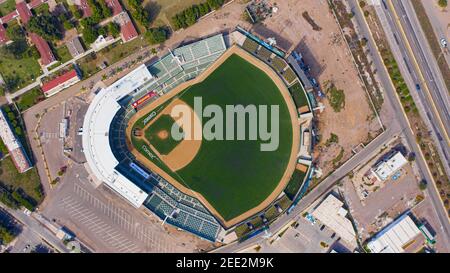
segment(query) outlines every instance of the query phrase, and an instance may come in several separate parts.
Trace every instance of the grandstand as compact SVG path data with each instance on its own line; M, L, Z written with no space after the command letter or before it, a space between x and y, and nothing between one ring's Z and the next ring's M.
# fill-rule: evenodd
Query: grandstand
M201 203L198 199L183 193L157 174L141 166L129 150L125 133L128 121L138 111L131 105L151 91L155 91L160 95L170 92L173 88L182 83L197 76L201 73L226 51L226 46L221 34L174 49L159 60L149 65L142 65L109 87L100 91L95 97L88 109L84 122L83 147L87 161L87 169L103 182L136 207L144 206L158 216L164 221L211 241L215 241L223 229L219 223ZM159 96L155 96L144 102L149 103Z

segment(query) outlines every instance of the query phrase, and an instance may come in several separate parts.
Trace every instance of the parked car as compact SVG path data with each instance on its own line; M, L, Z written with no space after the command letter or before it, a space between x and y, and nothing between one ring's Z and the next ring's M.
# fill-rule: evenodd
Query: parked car
M440 41L441 46L444 48L448 47L447 46L447 42L445 38L441 38Z

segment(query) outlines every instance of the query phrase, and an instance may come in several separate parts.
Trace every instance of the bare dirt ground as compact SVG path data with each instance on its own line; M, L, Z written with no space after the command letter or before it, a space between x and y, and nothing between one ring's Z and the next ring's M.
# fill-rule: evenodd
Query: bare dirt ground
M278 46L286 50L296 50L303 54L306 62L311 68L311 73L318 81L323 89L326 81L333 82L338 89L343 89L345 94L345 107L339 112L334 112L327 99L321 101L325 106L325 110L318 115L318 126L322 141L316 150L315 157L319 166L325 175L334 170L333 161L341 152L342 147L344 152L336 164L343 162L352 156L352 148L367 141L370 133L374 135L381 128L377 120L373 118L373 114L350 54L341 35L334 17L330 11L327 2L323 0L305 0L300 2L294 0L276 1L280 11L271 18L266 19L263 25L254 27L255 32L264 36L277 38ZM311 25L301 16L306 10L309 15L322 30L314 31ZM339 137L339 142L326 147L322 144L329 138L332 132Z

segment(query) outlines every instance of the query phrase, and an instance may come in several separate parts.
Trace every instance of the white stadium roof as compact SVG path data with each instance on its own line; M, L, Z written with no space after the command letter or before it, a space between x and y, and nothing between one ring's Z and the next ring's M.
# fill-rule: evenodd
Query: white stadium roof
M121 107L118 103L119 100L152 78L152 76L144 64L139 67L107 88L100 91L95 97L89 107L86 114L83 125L83 148L87 162L91 169L98 179L105 183L136 207L140 207L148 195L132 182L114 169L119 164L114 155L109 144L109 131L112 120Z

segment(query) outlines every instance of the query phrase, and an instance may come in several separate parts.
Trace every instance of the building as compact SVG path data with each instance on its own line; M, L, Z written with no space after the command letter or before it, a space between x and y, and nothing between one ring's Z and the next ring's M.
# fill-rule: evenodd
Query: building
M351 221L347 217L348 212L343 206L343 202L338 199L333 195L329 194L311 214L318 220L325 225L334 231L340 237L347 243L351 246L356 248L357 245L356 240L356 233L354 229Z
M107 6L111 9L113 17L114 16L115 16L122 12L123 10L121 5L119 1L117 0L105 0Z
M114 17L114 21L120 25L121 37L123 42L127 42L132 40L138 37L138 35L137 31L132 22L127 12L125 11L124 11Z
M373 168L372 168L371 172L379 181L383 181L387 180L390 176L394 174L409 161L403 156L401 152L397 152L380 162Z
M372 239L368 242L367 246L372 253L403 253L407 247L409 245L414 241L412 240L422 233L413 221L408 214L404 214L386 227L380 232Z
M141 66L116 82L107 88L100 91L93 100L86 114L83 126L83 148L90 171L98 179L103 182L119 194L137 208L141 206L148 196L148 194L132 182L125 176L116 170L119 162L114 155L109 140L109 130L115 114L122 108L118 101L126 96L135 89L140 87L153 78L145 65Z
M18 138L15 135L2 110L0 110L0 136L3 142L7 148L12 159L19 173L23 173L32 168L31 162L30 161Z
M79 39L79 37L76 37L66 43L66 45L72 57L74 58L81 54L83 54L85 51Z
M21 20L22 24L25 25L27 24L33 15L26 2L24 1L21 2L16 4L16 8Z
M32 42L36 47L41 57L40 61L43 66L50 66L56 63L57 61L53 53L48 44L43 38L38 35L34 33L30 33L30 38Z
M72 0L71 2L78 7L78 9L82 11L82 14L83 18L90 17L92 14L92 12L87 2L87 0ZM69 4L70 6L70 3Z
M5 44L9 41L9 40L6 33L6 29L4 27L2 23L0 23L0 45Z
M74 84L80 81L81 80L75 69L73 69L69 71L43 84L42 85L42 89L46 97L49 97Z

